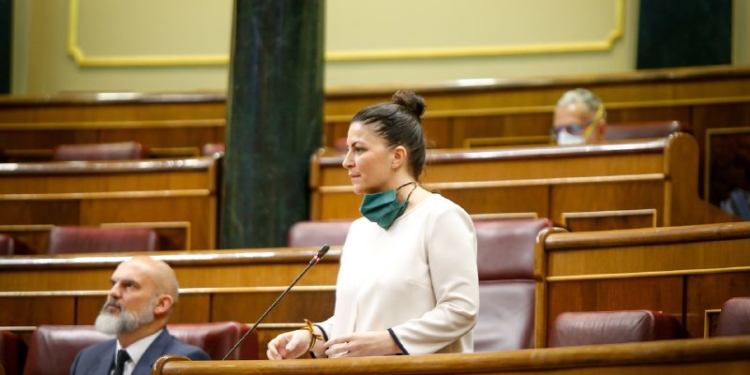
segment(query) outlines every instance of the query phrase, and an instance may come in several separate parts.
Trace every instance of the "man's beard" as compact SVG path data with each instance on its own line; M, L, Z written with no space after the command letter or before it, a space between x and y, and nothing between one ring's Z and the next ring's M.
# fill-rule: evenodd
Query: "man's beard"
M108 334L114 334L116 335L131 332L142 326L153 322L155 318L153 313L154 299L151 299L141 311L135 312L124 310L121 305L116 301L107 301L101 310L96 320L95 326L98 331ZM109 312L108 307L115 306L120 310L119 315L114 315Z

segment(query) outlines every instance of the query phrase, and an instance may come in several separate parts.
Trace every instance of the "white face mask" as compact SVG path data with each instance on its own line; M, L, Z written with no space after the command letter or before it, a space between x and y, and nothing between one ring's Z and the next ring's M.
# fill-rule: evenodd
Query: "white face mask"
M567 132L567 130L562 130L557 136L557 145L568 145L583 144L585 143L585 139L583 135L574 135Z

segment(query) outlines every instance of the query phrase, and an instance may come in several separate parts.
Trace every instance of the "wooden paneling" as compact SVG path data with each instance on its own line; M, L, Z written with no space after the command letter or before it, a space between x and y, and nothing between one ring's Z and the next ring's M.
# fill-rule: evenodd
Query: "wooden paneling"
M161 252L150 255L168 262L176 272L180 285L180 297L169 323L232 321L254 324L308 264L317 249L301 248L234 250L195 252ZM100 254L90 257L79 257L68 255L49 257L16 257L0 259L0 325L15 329L44 324L93 324L106 299L111 275L119 262L134 254ZM335 288L340 250L330 250L326 257L308 271L295 287L280 302L259 327L259 358L265 358L267 343L278 333L298 328L305 318L320 322L333 314Z
M132 223L162 229L169 240L169 245L185 249L216 249L217 197L218 191L217 170L220 159L205 157L201 158L139 161L77 162L23 163L0 164L0 212L4 213L0 218L0 225L110 225ZM41 254L46 247L39 247L36 252Z
M565 311L597 311L617 309L651 309L675 315L683 321L690 337L703 337L704 311L719 308L728 297L750 295L750 254L747 250L750 245L750 223L742 222L675 227L568 233L559 228L544 230L538 238L535 249L536 307L536 348L545 346L548 339L547 333L557 315Z
M678 133L666 139L633 141L569 147L543 146L521 148L437 150L430 151L422 182L427 189L438 192L460 205L470 214L532 212L560 223L564 214L596 211L651 210L655 213L656 225L662 226L734 221L739 220L700 200L697 194L697 146L693 137L684 133ZM311 220L352 219L359 217L357 209L361 198L353 193L347 171L341 167L342 155L316 155L311 162ZM594 220L588 229L598 229ZM609 224L602 222L602 229L610 229Z

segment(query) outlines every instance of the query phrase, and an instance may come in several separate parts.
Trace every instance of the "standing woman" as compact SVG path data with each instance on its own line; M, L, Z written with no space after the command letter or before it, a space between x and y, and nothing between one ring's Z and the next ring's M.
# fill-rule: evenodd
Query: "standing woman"
M410 91L399 91L394 94L390 103L381 103L363 109L353 117L348 133L347 144L348 150L342 166L347 169L355 194L365 194L360 210L364 217L353 222L343 248L337 282L334 315L326 321L299 330L283 333L269 342L267 354L269 359L297 358L309 350L314 357L353 357L404 354L459 353L474 351L472 333L476 320L479 302L475 231L472 220L462 208L442 196L429 192L418 184L426 160L426 144L421 122L425 107L423 98Z

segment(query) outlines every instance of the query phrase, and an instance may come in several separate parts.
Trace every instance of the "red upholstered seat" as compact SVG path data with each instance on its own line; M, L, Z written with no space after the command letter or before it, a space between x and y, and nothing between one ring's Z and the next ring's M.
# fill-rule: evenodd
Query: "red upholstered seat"
M90 325L43 326L38 327L34 332L31 337L24 375L67 375L78 352L86 346L113 338L97 331ZM237 322L216 322L211 323L171 324L166 327L173 336L183 341L202 348L210 355L213 360L221 360L228 351L250 327ZM229 359L240 359L244 360L257 359L258 344L256 332L253 332Z
M738 297L727 300L723 305L718 320L716 332L716 336L725 336L750 335L750 297Z
M606 344L674 339L684 337L679 321L673 316L654 311L642 310L625 310L621 311L569 312L559 315L555 321L549 347L557 347Z
M295 223L289 230L288 241L287 247L319 247L325 244L332 246L342 246L345 242L348 231L352 221L304 221Z
M18 338L18 336L11 332L5 331L0 331L0 365L4 370L6 375L21 375L22 366L26 356L26 346L22 340Z
M96 227L56 226L51 229L48 250L48 254L88 253L95 252L121 252L150 251L161 250L161 239L155 230L147 228Z
M31 336L23 375L67 375L78 352L83 348L92 344L104 341L112 337L95 330L93 326L65 326L43 325L38 327Z
M21 242L16 239L12 236L4 234L0 234L0 255L10 255L27 254L27 249L25 245Z
M128 160L145 158L147 152L141 144L136 142L120 142L118 143L78 144L58 145L53 152L53 160L58 161L76 161L99 160Z
M689 128L678 121L653 121L651 122L628 123L620 124L608 124L605 128L603 139L608 140L634 139L645 138L663 138L677 132L686 132Z
M203 156L211 156L217 153L224 153L225 149L225 144L223 143L208 143L203 145L201 152L202 157Z
M534 246L536 237L541 229L553 225L548 219L528 219L524 220L475 220L478 246L478 264L480 299L480 306L477 324L474 330L474 351L479 352L512 350L533 348L534 324L535 288L533 273Z

